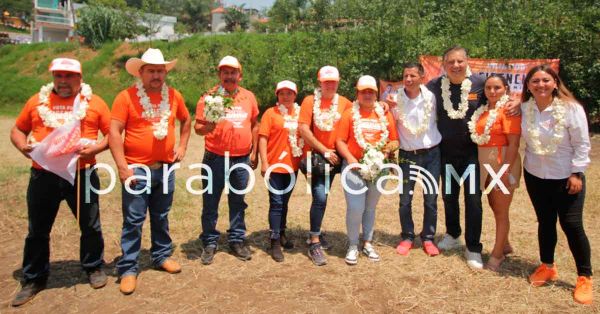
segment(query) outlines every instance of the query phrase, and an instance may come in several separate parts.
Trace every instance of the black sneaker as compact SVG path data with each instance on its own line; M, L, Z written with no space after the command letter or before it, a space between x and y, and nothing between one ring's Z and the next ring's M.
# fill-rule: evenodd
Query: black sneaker
M247 246L246 246L244 242L231 242L229 245L232 252L234 256L243 261L247 261L251 259L251 253Z
M106 284L108 279L107 276L101 267L91 270L87 271L87 274L90 285L92 288L97 289L104 287Z
M322 266L327 264L326 258L322 249L322 247L320 243L312 243L314 244L310 244L308 251L308 255L316 266Z
M273 258L276 262L282 262L284 261L284 257L281 244L280 239L271 239L271 249L270 247L272 259Z
M28 302L33 299L35 295L46 288L47 279L39 279L41 280L32 281L24 283L21 289L17 294L11 303L12 307L17 307L22 305Z
M208 245L204 247L200 258L203 265L208 265L212 264L217 248L215 245Z

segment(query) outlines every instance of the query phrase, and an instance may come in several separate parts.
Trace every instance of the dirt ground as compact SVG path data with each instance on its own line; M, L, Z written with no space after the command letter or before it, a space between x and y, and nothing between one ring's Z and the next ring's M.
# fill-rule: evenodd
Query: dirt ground
M149 258L150 238L148 221L145 226L138 287L134 294L126 297L119 292L114 266L121 253L119 243L122 219L119 183L114 191L101 197L101 214L105 243L105 258L109 281L105 288L94 290L89 286L79 264L79 232L74 218L63 202L51 236L51 272L48 289L38 294L33 301L17 309L10 308L10 302L20 288L22 255L27 226L25 197L28 180L29 162L10 145L9 134L14 118L0 118L1 155L0 161L0 264L5 266L0 268L0 312L63 313L79 312L92 313L139 312L162 313L229 312L306 312L313 313L336 312L414 312L419 313L446 312L598 312L600 301L591 306L576 305L572 300L572 292L576 279L574 263L563 234L559 232L556 260L561 279L551 286L531 288L525 278L538 264L537 226L535 215L523 186L517 191L511 209L511 241L516 252L505 261L501 274L484 271L472 271L466 265L461 251L448 252L436 257L428 257L419 249L413 250L407 258L397 255L394 248L399 240L398 195L383 196L377 208L375 244L382 257L381 263L372 263L362 256L357 266L349 267L343 262L347 243L345 233L345 201L338 176L335 181L323 225L329 240L335 247L327 253L328 263L325 267L314 267L306 255L306 246L303 242L308 232L310 196L306 192L306 181L300 177L291 200L288 223L296 248L286 254L284 263L277 263L268 256L268 194L257 171L257 186L246 198L249 206L246 215L248 237L253 253L252 261L242 262L231 255L223 238L213 264L205 267L200 262L200 218L201 198L185 192L185 179L200 172L187 169L188 164L201 162L203 142L199 136L192 136L186 158L178 172L175 202L170 214L171 235L176 246L173 257L183 265L183 273L172 275L152 269ZM593 139L592 164L587 173L588 186L585 213L585 225L592 248L592 265L600 265L600 230L595 227L600 218L600 167L600 137ZM494 241L494 223L492 213L484 197L484 222L482 236L486 261ZM418 190L413 204L416 232L420 231L422 216L422 198ZM221 204L218 228L224 234L228 227L227 202L225 198ZM439 199L437 238L445 232L443 205ZM99 161L114 165L108 151L99 156ZM100 172L105 188L109 178L106 172Z

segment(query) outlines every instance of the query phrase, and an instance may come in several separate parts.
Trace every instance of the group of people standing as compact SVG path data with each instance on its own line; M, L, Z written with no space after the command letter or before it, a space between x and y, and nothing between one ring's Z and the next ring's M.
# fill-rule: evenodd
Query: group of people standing
M341 75L334 66L324 66L317 72L318 88L298 105L296 84L286 80L276 84L277 103L265 111L259 124L258 103L253 93L239 85L243 74L241 62L228 55L217 65L219 83L198 100L193 130L205 139L202 173L202 263L208 265L214 261L220 234L216 227L221 196L226 189L229 211L228 243L233 255L244 261L252 259L246 243L245 196L252 170L259 166L269 185L270 254L275 261L284 261L284 250L295 246L286 233L288 204L300 169L311 186L310 231L306 242L310 261L319 266L327 264L325 251L331 247L321 232L329 191L336 175L340 174L345 196L348 245L345 261L350 265L357 264L361 253L370 261L380 261L380 256L372 244L376 206L388 176L382 165L393 161L402 174L399 213L401 236L395 252L405 257L416 244L411 202L416 181L407 178L414 168L443 188L424 192L423 229L419 235L424 252L430 256L462 247L459 201L461 185L464 193L465 213L465 258L470 268L498 271L506 255L514 251L509 241L509 210L514 190L518 187L522 168L518 150L521 137L526 144L523 164L525 183L537 216L541 265L528 278L535 287L558 278L554 257L557 218L566 235L577 266L578 279L573 298L581 304L593 302L590 247L583 228L583 206L585 195L585 170L589 163L590 144L585 112L550 66L534 66L526 76L521 100L512 98L505 78L496 74L486 77L469 72L467 50L456 45L443 54L443 75L426 83L424 69L418 62L404 65L402 90L379 103L376 78L366 75L358 78L354 103L337 93ZM99 190L94 156L110 147L122 184L123 225L121 239L122 256L116 265L122 294L132 294L136 288L143 221L149 212L151 229L151 254L153 266L170 273L179 273L182 267L173 259L168 216L174 198L176 164L185 157L193 122L180 93L165 84L165 78L177 61L165 61L160 49L148 49L141 57L128 60L125 69L139 81L116 96L111 113L105 103L83 82L80 62L60 57L49 66L54 80L28 101L11 131L11 142L27 159L40 141L55 130L73 122L87 141L76 149L80 157L77 177L86 176L74 185L33 161L27 196L29 229L24 248L22 289L11 303L16 307L27 302L46 286L49 270L49 235L61 201L65 199L81 225L81 261L93 288L102 288L108 280L103 270L103 246L98 195L92 190L89 201L79 197L86 181ZM485 266L481 257L482 193L486 193L496 221L496 241ZM434 243L437 223L437 197L441 192L444 205L446 233L438 243ZM214 120L211 113L217 96L228 101L222 117ZM175 120L180 120L179 143L176 139ZM98 130L105 137L98 141Z

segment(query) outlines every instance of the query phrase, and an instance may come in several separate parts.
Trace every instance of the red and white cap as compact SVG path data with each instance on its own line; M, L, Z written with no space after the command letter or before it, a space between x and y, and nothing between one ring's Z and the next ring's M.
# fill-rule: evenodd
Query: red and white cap
M371 89L375 91L378 91L377 83L375 78L369 75L365 75L360 77L358 81L356 86L357 90L361 91L367 89Z
M335 67L327 65L321 68L318 73L318 79L320 82L329 81L339 81L340 77L338 69Z
M238 59L232 56L224 56L226 57L222 58L218 65L218 69L220 69L225 66L230 67L237 69L241 72L242 71L242 67Z
M295 83L291 81L287 80L285 80L278 83L276 89L275 94L277 94L280 90L284 89L288 89L292 91L297 94L297 87Z
M82 72L81 66L80 62L74 59L66 58L55 58L51 63L49 67L49 71L52 72L57 71L61 71L72 72L81 74Z

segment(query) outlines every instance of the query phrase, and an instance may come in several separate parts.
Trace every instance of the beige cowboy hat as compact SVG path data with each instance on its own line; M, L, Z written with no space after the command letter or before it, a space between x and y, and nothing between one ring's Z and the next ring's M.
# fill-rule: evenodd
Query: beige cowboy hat
M126 62L125 67L128 73L136 77L140 77L139 71L141 67L147 64L160 65L165 65L167 72L168 72L176 65L177 59L169 61L165 61L164 57L161 51L158 49L149 48L142 56L141 58L131 58Z

